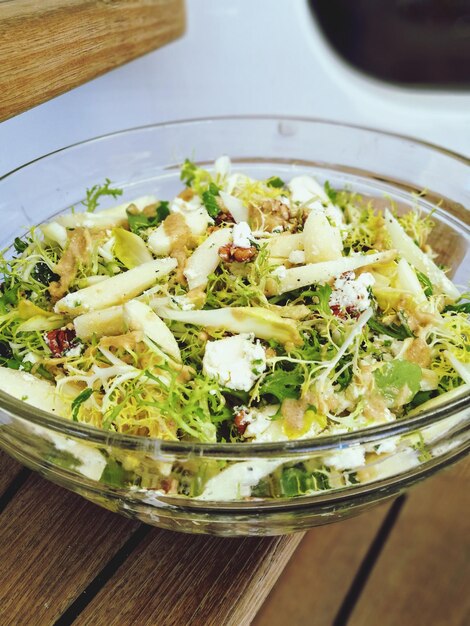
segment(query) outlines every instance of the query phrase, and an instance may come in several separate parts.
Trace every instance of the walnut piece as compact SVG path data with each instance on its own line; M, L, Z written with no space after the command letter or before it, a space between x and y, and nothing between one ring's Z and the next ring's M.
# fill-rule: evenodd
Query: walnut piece
M252 246L246 248L235 246L231 243L225 245L220 247L218 253L221 259L226 262L234 262L245 263L250 261L254 259L257 253L256 247Z

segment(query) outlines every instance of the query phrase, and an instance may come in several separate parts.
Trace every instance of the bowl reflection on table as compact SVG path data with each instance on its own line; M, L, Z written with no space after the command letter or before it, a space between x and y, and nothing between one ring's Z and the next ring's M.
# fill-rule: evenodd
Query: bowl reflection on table
M184 532L229 535L257 535L293 532L353 515L398 493L465 455L469 448L470 397L459 394L445 404L411 418L352 433L299 441L259 444L203 444L163 441L111 433L55 417L0 392L0 446L21 462L54 481L103 506L151 524ZM167 199L180 191L179 165L188 155L204 165L227 153L239 169L260 179L275 175L287 178L307 172L335 187L348 187L370 198L377 208L393 200L401 212L418 204L425 213L432 211L436 226L430 240L441 262L452 268L455 283L463 286L468 279L470 229L466 226L465 207L470 201L470 169L468 160L444 150L406 138L367 129L316 120L267 117L244 117L197 120L157 125L114 134L69 147L31 163L4 177L0 183L0 208L3 226L0 242L4 248L27 227L44 221L83 200L84 190L107 178L124 189L124 200L151 193ZM353 471L350 484L330 479L329 487L312 482L303 495L287 498L277 488L281 469L301 463L321 467L323 457L361 446L367 463ZM210 492L205 477L231 468L237 484L235 491L231 482ZM166 494L160 485L172 469L173 495ZM261 485L270 480L269 496Z

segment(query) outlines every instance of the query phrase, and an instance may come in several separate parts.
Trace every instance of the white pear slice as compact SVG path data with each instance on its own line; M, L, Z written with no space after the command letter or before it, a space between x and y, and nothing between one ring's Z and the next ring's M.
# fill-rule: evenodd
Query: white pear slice
M340 276L343 272L352 271L362 267L391 261L396 256L394 250L369 254L357 254L352 256L339 258L335 260L309 264L297 267L286 269L277 280L268 281L267 288L268 295L280 294L317 283L324 283L335 277Z
M307 263L313 263L325 261L330 261L341 258L343 247L341 234L339 229L331 225L328 219L324 213L313 209L308 216L304 226L304 242L305 258Z
M177 342L174 336L168 327L148 305L139 301L133 300L123 305L124 314L124 318L129 330L140 330L160 347L164 352L181 363L181 353Z
M432 284L449 297L454 300L459 298L460 294L457 288L441 269L437 266L431 258L420 249L395 218L388 209L385 212L385 226L394 247L410 264L420 271L427 275Z
M427 299L416 274L407 261L403 258L401 258L397 267L397 277L398 287L403 291L412 295L415 302L419 304L427 302Z
M40 379L29 373L4 367L0 367L0 389L6 393L35 407L63 417L67 416L70 410L69 404L63 399L59 395L56 391L55 385L45 380Z
M149 262L107 279L98 283L68 294L56 303L54 309L55 313L66 313L75 316L85 312L107 308L114 305L121 304L133 298L152 286L159 280L170 273L177 265L177 260L170 258L166 258Z
M288 258L292 251L304 250L304 233L298 233L294 234L284 233L267 240L267 246L270 256L276 258Z
M69 213L65 215L61 215L56 218L56 222L67 228L72 228L83 227L91 229L101 229L110 228L121 225L127 221L127 209L132 205L140 212L147 206L157 202L157 197L148 195L140 197L130 202L127 202L112 208L101 210L95 213L88 212L74 213Z
M214 231L194 252L187 262L184 272L190 290L207 285L209 275L213 273L220 263L219 248L229 243L232 238L232 229L227 228Z
M272 311L259 307L237 307L209 310L180 311L166 307L157 307L157 312L162 318L180 321L209 328L218 328L235 333L253 333L256 337L267 340L273 339L283 343L292 343L296 345L302 345L302 339L293 320L283 317Z
M122 334L126 332L126 327L124 319L122 306L118 305L105 309L94 311L77 316L74 320L75 331L78 337L83 340L89 340L94 336L98 337L107 336L113 336Z

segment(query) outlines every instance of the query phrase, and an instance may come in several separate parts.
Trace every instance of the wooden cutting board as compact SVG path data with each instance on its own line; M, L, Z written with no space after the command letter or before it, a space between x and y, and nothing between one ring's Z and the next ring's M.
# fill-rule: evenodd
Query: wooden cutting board
M77 86L126 62L163 45L178 37L184 32L185 24L184 0L0 0L0 122L8 118Z

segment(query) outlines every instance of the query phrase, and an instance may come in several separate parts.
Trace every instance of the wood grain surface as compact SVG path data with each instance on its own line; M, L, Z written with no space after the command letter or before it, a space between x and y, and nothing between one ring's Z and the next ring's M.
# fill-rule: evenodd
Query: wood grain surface
M285 626L287 614L291 626L332 625L339 608L351 585L356 574L391 505L384 504L368 513L337 524L333 524L310 530L303 539L293 557L287 565L253 622L253 626Z
M0 451L0 497L11 484L15 477L19 474L22 469L21 465L7 456L7 455Z
M35 474L31 474L29 479L3 512L1 518L0 549L0 625L5 626L47 626L53 624L62 614L73 600L99 572L137 529L139 524L108 512L63 489L45 481Z
M414 488L410 493L395 526L351 617L350 626L363 626L376 623L382 626L410 625L417 626L462 626L470 623L470 597L468 590L470 579L470 493L467 473L461 470L461 466L469 468L470 463L468 459L455 467L442 473Z
M185 24L183 0L4 0L0 4L0 121L12 116L81 84L113 68L167 43L184 33Z
M241 626L250 622L304 534L281 537L230 539L185 535L146 526L107 511L25 470L26 480L6 505L1 515L0 552L0 626L46 626L84 623L102 625L150 624L159 626L188 624ZM14 482L21 466L0 452L0 467Z
M0 452L4 509L1 514L0 553L0 626L103 626L249 626L377 626L462 626L470 622L470 598L467 591L470 578L470 496L468 488L470 458L413 488L408 494L353 519L312 529L308 533L283 537L230 539L178 534L146 526L109 512L29 472Z
M227 539L201 536L179 535L166 531L160 531L151 534L143 544L131 555L122 571L118 572L79 616L75 622L75 626L91 626L99 624L110 626L130 626L136 624L140 626L182 626L186 625L203 626L248 626L303 536L299 534L281 537Z

